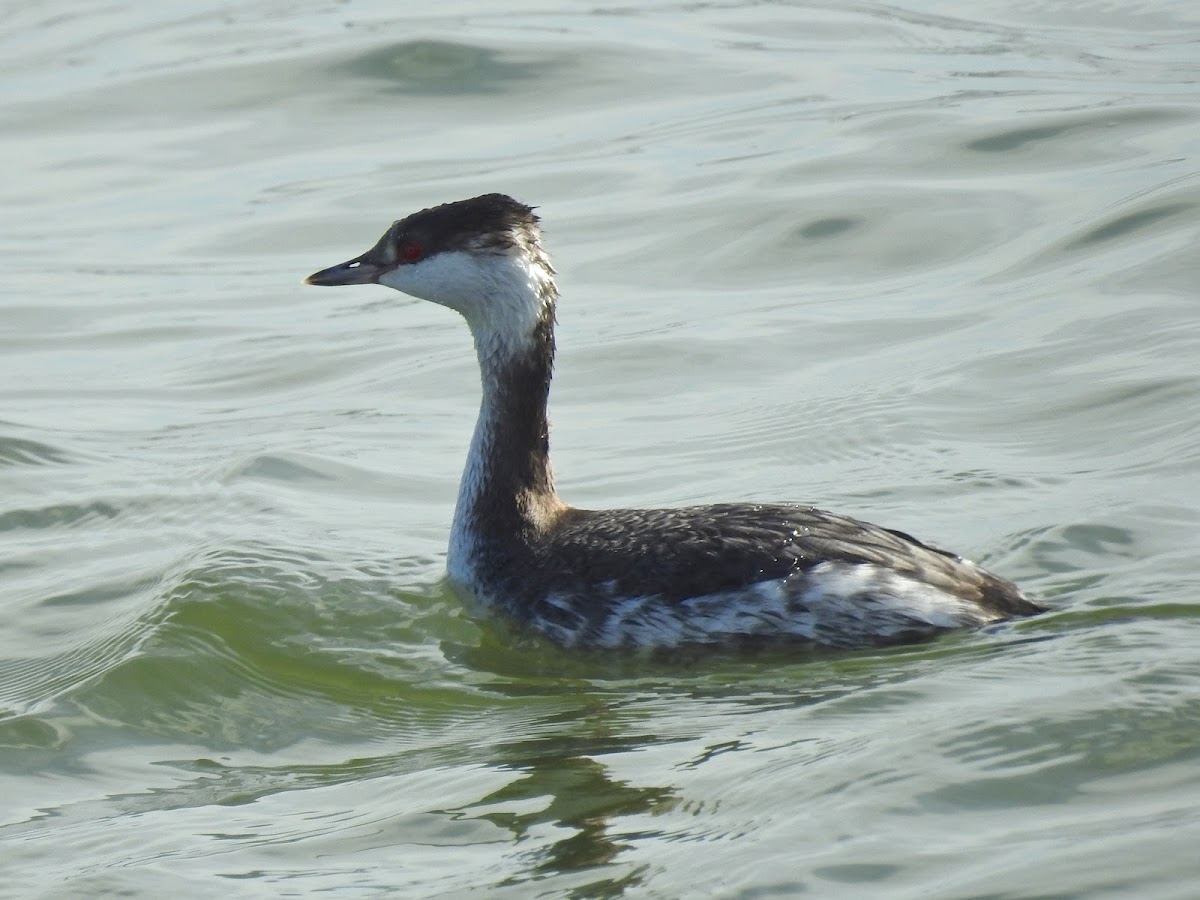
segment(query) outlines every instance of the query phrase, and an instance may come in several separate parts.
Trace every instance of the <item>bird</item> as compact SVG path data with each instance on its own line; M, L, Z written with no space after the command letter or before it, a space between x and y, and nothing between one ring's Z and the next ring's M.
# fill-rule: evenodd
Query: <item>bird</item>
M305 284L321 286L379 284L461 313L472 335L480 372L481 402L455 505L446 562L449 583L474 606L567 649L651 651L777 645L858 649L921 642L953 630L973 628L1045 611L1011 582L957 555L906 533L803 504L744 502L666 508L584 509L567 504L556 490L550 459L548 400L555 355L556 272L543 245L539 218L531 207L498 192L422 209L394 222L366 253L306 277Z

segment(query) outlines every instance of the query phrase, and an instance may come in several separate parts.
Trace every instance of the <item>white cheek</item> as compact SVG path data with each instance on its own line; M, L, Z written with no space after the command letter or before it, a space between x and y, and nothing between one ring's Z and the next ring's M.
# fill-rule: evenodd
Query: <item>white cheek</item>
M465 253L442 253L418 263L400 265L380 276L379 283L414 297L447 306L469 316L469 308L477 304L484 280L476 261Z
M480 348L490 355L494 349L524 346L530 339L537 322L543 314L551 277L545 268L521 255L488 254L480 255L457 251L442 253L418 263L399 266L379 278L380 283L412 296L445 306L461 313L468 322Z

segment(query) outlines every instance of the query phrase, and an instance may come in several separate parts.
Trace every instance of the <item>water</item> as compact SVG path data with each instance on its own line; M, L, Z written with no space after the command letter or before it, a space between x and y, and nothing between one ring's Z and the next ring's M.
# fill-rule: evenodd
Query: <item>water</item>
M6 5L0 102L4 277L0 309L0 870L10 896L459 896L579 896L1192 897L1200 870L1200 621L1197 526L1200 521L1200 253L1200 16L1191 4L857 4L427 5L376 3ZM297 280L368 247L392 218L426 205L494 190L540 205L564 290L553 415L560 488L578 505L642 505L752 498L812 501L944 542L1017 580L1055 609L1039 619L890 652L701 657L675 663L569 656L472 621L440 581L451 506L476 400L476 376L464 327L450 313L377 289L312 290Z

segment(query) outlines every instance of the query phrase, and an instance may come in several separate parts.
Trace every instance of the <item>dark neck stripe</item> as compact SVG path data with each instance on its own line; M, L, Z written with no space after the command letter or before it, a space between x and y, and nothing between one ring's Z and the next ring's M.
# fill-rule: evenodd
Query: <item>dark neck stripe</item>
M473 528L483 540L514 541L537 527L537 514L542 505L556 497L549 457L549 426L547 409L554 357L553 303L550 303L537 323L528 354L487 366L484 371L484 389L488 394L484 404L488 437L486 445L474 449L482 452L481 467L482 482L469 512Z

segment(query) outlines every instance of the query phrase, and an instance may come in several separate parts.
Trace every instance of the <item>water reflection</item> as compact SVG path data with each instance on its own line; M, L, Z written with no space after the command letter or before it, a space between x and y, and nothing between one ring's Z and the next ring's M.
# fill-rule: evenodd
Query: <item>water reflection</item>
M677 799L672 788L661 786L635 786L613 775L609 767L597 756L608 753L631 751L662 740L649 735L613 737L556 738L516 741L496 748L502 766L525 774L473 804L454 811L483 819L511 833L517 847L532 840L537 848L529 853L531 865L506 882L512 885L551 874L576 873L607 866L639 841L661 835L661 831L621 827L622 818L650 814L672 807ZM614 877L614 871L604 868L605 876L577 887L571 896L614 897L643 880L639 867ZM546 832L567 832L566 836L545 844L538 838Z

